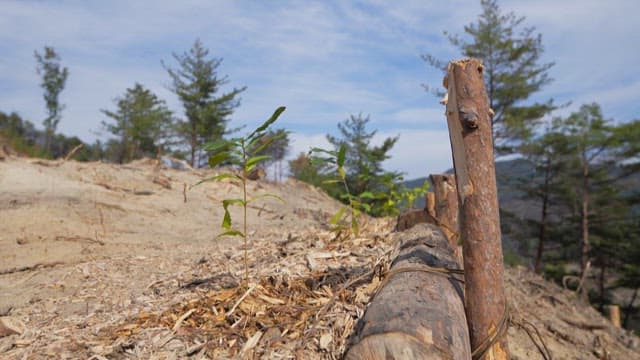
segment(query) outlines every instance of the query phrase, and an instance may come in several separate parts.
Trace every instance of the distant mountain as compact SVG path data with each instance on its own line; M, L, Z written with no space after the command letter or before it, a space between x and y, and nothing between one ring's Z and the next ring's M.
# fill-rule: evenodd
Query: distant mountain
M513 159L515 160L501 161L496 162L496 177L498 188L498 194L501 207L518 216L519 217L528 218L532 216L536 205L532 202L524 202L520 199L524 195L521 189L521 184L529 179L534 177L535 171L532 165L524 159ZM421 187L425 180L429 181L428 177L415 179L406 181L403 184L409 188ZM415 202L415 207L422 208L425 206L425 199L421 198ZM453 173L453 169L450 169L444 173Z

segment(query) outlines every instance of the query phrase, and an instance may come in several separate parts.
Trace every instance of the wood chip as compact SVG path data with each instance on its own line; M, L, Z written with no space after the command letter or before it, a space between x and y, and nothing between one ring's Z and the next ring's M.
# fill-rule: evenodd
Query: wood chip
M197 310L195 309L191 309L181 316L176 322L172 329L173 332L177 332L181 326L182 322L190 316Z
M2 337L14 334L22 334L26 331L26 327L24 323L17 318L13 317L6 316L8 317L0 317L0 337Z
M263 332L262 331L258 331L250 338L249 338L242 348L240 353L243 355L255 347L258 343L263 334Z
M320 349L327 351L330 351L329 346L333 340L333 337L331 333L325 333L320 337L319 344Z

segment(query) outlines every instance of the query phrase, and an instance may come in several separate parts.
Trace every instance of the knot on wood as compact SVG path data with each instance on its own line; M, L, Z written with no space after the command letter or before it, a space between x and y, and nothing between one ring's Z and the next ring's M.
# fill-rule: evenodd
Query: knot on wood
M463 126L468 130L474 130L478 128L478 124L479 118L478 114L474 111L461 108L459 111L459 117L461 121Z

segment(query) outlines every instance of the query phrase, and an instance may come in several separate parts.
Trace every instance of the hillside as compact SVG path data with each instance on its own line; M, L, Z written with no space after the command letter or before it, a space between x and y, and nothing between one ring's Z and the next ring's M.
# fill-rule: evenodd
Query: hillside
M393 247L393 219L367 219L360 237L337 241L326 223L341 205L316 189L293 180L278 184L265 181L250 182L250 193L270 192L284 198L284 202L268 199L249 208L250 245L247 249L253 285L246 291L242 288L243 244L235 238L217 238L223 213L221 199L240 196L238 185L230 183L207 183L183 193L184 186L212 175L212 171L171 169L149 159L122 166L99 163L58 162L10 157L0 161L0 319L0 359L78 358L111 359L129 358L160 359L196 357L221 358L281 358L326 359L339 357L372 292L380 282L373 269L388 264L387 252ZM515 322L508 332L514 360L542 358L529 336L536 328L555 359L640 359L640 339L612 326L591 307L576 300L572 294L522 268L509 268L506 274L506 287ZM240 221L240 210L232 210L233 221Z

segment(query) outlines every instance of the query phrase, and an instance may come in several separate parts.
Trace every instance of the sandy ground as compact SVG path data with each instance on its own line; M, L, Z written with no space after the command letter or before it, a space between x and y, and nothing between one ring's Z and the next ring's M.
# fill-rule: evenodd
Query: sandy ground
M217 238L223 214L221 200L241 196L237 183L206 183L184 192L186 186L212 175L212 171L170 169L148 159L123 166L98 163L56 162L12 157L0 162L0 317L12 330L3 334L0 326L0 359L75 358L115 359L124 358L336 358L343 352L349 334L375 288L374 280L347 283L367 272L392 248L392 219L368 220L361 235L337 242L326 222L341 206L317 189L292 180L277 184L261 180L248 183L250 194L272 193L282 198L284 202L269 198L253 203L248 211L250 243L247 249L254 292L248 295L239 285L243 276L243 244L236 238ZM514 360L543 358L528 334L534 332L526 323L533 325L556 359L640 359L639 338L611 326L608 321L566 291L522 269L508 269L506 283L509 300L519 321L508 330ZM214 317L226 311L229 324L220 329L203 320L211 309ZM284 304L288 310L272 318L272 323L250 321ZM270 330L277 329L277 341L265 342ZM239 209L232 210L232 218L238 223L241 218ZM288 317L302 319L295 324L286 325ZM299 297L305 306L291 305Z

